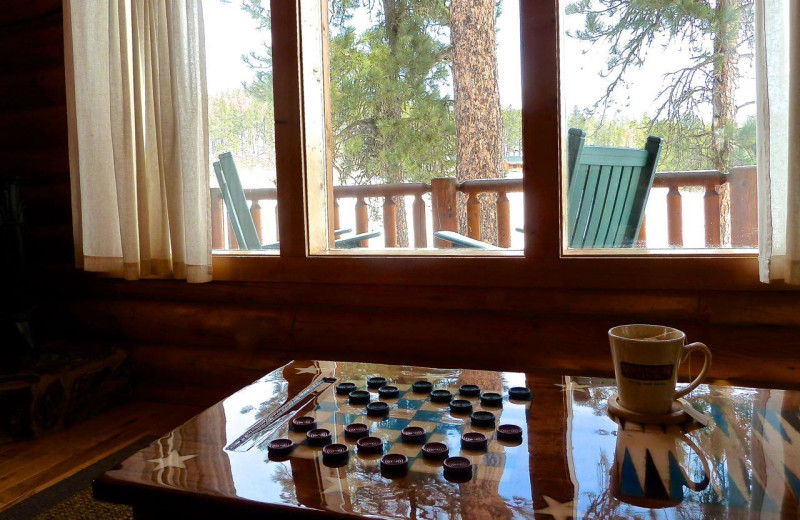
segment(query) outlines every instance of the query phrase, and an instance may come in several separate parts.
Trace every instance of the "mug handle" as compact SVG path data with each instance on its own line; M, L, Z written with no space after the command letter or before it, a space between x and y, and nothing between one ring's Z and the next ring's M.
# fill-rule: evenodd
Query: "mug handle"
M703 353L705 358L703 367L699 375L693 380L689 386L678 391L674 394L674 400L684 396L696 388L702 381L705 377L711 362L711 353L707 346L700 342L695 342L683 347L684 351L684 355L683 359L687 359L693 351L699 351Z
M699 482L695 482L687 475L685 470L681 466L680 470L684 474L685 484L689 489L696 492L703 491L710 484L710 473L708 463L705 456L694 442L690 438L685 435L681 435L681 440L685 442L696 454L702 463L703 469L703 477Z

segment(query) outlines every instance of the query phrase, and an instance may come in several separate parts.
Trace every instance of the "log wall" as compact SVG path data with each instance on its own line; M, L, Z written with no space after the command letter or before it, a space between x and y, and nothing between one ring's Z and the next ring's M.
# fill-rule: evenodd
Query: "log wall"
M668 323L686 330L692 340L706 341L714 353L713 377L799 387L800 383L800 292L658 291L509 288L460 288L342 284L250 283L219 283L200 285L161 281L126 282L99 278L72 270L72 243L60 0L17 1L0 14L0 93L0 162L3 170L24 172L31 179L24 191L28 217L28 237L33 262L40 273L37 298L47 313L47 327L61 334L89 340L112 340L128 345L135 364L141 398L206 405L288 359L309 357L482 368L523 369L543 366L560 372L610 374L611 366L605 334L610 326L626 322Z

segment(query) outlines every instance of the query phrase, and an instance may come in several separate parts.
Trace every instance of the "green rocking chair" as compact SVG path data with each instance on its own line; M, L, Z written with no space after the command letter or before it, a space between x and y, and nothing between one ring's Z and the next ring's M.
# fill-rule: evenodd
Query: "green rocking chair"
M279 242L268 244L261 244L253 219L248 207L244 191L231 152L226 152L219 155L219 161L213 163L214 169L227 211L233 231L240 248L250 250L266 250L279 249ZM360 247L363 240L380 236L380 231L373 231L335 240L334 244L336 248L347 249ZM335 230L335 236L351 231L350 229Z
M619 248L634 247L638 237L651 187L654 179L662 144L662 138L649 136L644 149L585 146L586 131L572 128L568 132L568 243L570 248L582 249L589 248Z

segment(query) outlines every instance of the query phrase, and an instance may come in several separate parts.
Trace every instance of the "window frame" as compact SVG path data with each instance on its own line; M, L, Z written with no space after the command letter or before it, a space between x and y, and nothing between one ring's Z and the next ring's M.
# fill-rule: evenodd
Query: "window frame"
M534 168L531 160L523 164L525 247L522 255L475 251L464 253L443 252L388 251L361 253L330 251L332 222L327 217L327 202L332 197L331 168L308 168L307 145L319 146L330 134L327 128L323 138L318 130L323 123L304 113L317 102L306 97L327 78L302 73L323 63L323 74L329 71L323 55L303 60L303 45L327 43L327 27L309 36L313 24L303 25L301 12L311 0L271 0L275 113L277 186L281 202L278 207L281 246L279 257L243 251L214 252L213 259L214 280L313 283L482 286L569 288L771 290L792 288L782 283L766 285L759 282L757 254L744 251L704 250L694 256L682 251L650 251L611 255L565 254L563 249L560 109L558 0L520 1L522 73L522 116L524 157L538 157ZM330 156L317 154L317 164L330 164ZM320 0L318 12L326 17L327 1ZM329 102L323 88L324 103Z

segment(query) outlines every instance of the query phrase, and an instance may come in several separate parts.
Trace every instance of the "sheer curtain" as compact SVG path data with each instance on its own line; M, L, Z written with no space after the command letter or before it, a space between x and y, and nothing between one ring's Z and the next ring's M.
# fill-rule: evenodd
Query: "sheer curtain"
M758 143L759 248L760 276L762 281L783 280L791 284L800 284L800 0L756 0L756 42Z
M64 0L64 17L70 159L74 236L77 265L85 270L104 272L130 279L143 277L180 278L194 283L211 280L211 243L207 101L203 16L201 0L110 0L104 1Z

